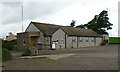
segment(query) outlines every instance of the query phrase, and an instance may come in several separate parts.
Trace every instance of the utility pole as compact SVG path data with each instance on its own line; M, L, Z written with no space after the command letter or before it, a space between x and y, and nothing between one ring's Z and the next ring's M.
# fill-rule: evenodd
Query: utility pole
M23 32L23 6L21 6L22 16L22 34Z
M25 47L24 35L23 30L24 30L23 27L23 4L21 7L22 19L22 45L24 49Z

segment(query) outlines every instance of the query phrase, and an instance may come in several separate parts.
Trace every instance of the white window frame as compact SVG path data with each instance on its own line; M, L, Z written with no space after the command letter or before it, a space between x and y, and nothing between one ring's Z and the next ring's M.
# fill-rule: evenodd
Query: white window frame
M83 43L83 38L81 36L79 39L80 44L82 41Z
M91 42L94 42L94 38L92 38Z
M56 39L56 42L59 43L59 39Z
M74 37L72 37L72 43L76 43L76 38Z
M86 42L88 43L89 42L89 38L86 38Z
M61 41L62 45L64 43L64 39L62 37Z

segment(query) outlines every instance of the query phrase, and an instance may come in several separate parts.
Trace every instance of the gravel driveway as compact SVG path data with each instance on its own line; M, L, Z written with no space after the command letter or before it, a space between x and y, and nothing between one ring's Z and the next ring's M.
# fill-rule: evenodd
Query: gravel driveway
M66 56L62 58L57 59L55 62L53 62L41 61L42 58L26 59L16 59L9 61L3 63L3 65L6 67L3 67L3 70L118 70L118 45L105 45L107 46L102 46L87 48L72 49L72 50L74 54L75 55L68 56L68 57ZM77 54L76 52L77 50Z

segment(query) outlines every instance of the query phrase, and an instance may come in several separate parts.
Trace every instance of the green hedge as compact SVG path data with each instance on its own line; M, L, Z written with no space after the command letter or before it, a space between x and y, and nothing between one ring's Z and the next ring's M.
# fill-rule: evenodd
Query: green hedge
M109 37L109 43L114 44L120 44L120 37Z
M5 61L13 59L12 58L12 56L8 49L4 48L2 50L2 61Z

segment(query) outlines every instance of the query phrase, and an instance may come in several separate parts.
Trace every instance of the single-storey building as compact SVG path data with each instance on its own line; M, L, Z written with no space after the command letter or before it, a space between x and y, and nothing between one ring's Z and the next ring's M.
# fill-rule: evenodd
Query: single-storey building
M35 48L39 50L52 49L58 49L75 48L81 48L95 46L100 46L102 42L103 38L103 37L99 35L99 34L94 31L90 29L76 28L68 26L64 26L51 24L46 23L32 22L31 22L27 28L24 33L17 33L18 40L17 38L18 45L18 49L21 50L23 50L27 48L31 49Z

